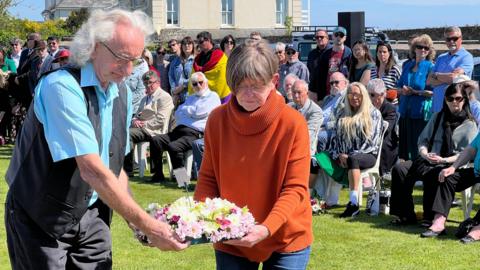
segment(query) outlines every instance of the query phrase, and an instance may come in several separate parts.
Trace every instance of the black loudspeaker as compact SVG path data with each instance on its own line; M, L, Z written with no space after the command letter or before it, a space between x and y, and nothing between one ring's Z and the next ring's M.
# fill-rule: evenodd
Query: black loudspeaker
M364 12L338 12L338 25L344 27L347 31L347 38L345 44L351 48L351 45L364 37L365 27L365 16Z

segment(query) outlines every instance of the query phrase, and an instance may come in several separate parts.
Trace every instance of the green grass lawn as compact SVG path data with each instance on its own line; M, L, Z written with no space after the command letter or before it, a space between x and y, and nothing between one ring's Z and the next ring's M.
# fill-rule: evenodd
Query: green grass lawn
M366 216L363 212L356 219L341 219L337 217L343 210L343 206L322 215L313 217L313 229L315 237L308 269L477 269L480 244L466 245L459 244L453 235L457 226L463 215L460 208L453 208L449 219L458 222L449 222L447 226L448 236L438 239L420 239L419 234L424 230L416 226L411 226L399 228L387 225L391 217L382 215L375 217ZM130 230L119 216L115 214L112 226L114 269L215 269L214 253L211 245L207 244L193 246L182 252L163 252L157 249L142 246L134 239ZM172 183L165 185L143 183L139 178L133 178L130 183L136 200L144 207L150 202L167 203L187 194ZM0 210L0 217L2 221L0 228L0 269L10 269L6 246L4 221L4 206ZM3 180L8 164L11 152L11 147L0 147L0 175ZM0 182L0 201L4 202L6 193L8 189L5 180ZM415 190L416 210L421 211L421 193ZM348 193L345 188L342 192L341 203L346 204ZM478 209L478 198L473 209Z

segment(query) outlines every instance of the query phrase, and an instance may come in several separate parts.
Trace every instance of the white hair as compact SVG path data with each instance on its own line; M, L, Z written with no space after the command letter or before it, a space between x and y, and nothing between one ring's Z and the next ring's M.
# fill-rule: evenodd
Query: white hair
M299 81L299 77L293 73L290 73L286 75L283 82L283 89L286 89L286 86L287 80L293 79L293 81L292 86L298 79Z
M305 80L299 79L297 80L295 80L294 85L298 83L301 88L301 89L307 92L309 91L309 85Z
M286 47L286 45L282 42L277 42L275 47L276 51L284 51Z
M70 48L71 54L69 59L71 63L80 67L85 65L88 60L89 60L97 42L105 42L111 40L118 22L125 22L138 29L144 34L145 42L146 44L150 35L154 33L154 30L152 22L148 15L141 11L136 10L132 12L119 9L114 9L109 11L97 10L93 10L89 18L76 33Z
M192 74L190 78L190 82L197 82L201 80L201 78L204 82L208 82L208 80L205 75L204 73L200 72L196 72Z
M379 95L384 94L386 91L386 87L384 81L381 79L375 78L377 79L373 79L368 82L367 89L368 92L372 92Z

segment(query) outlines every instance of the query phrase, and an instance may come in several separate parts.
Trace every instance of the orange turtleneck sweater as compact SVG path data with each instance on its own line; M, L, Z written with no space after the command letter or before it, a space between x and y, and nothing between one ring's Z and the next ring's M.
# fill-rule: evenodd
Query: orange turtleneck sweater
M250 260L259 262L267 260L273 252L292 252L301 250L309 246L314 239L311 226L312 220L308 189L308 180L310 164L308 128L304 118L296 111L285 104L284 99L273 90L262 107L253 112L247 112L241 108L234 96L230 102L219 107L212 112L207 122L205 134L205 150L198 182L194 196L196 200L219 197L229 200L241 207L248 206L256 221L269 229L271 235L251 248L240 247L218 243L214 245L215 249L238 256L246 257Z

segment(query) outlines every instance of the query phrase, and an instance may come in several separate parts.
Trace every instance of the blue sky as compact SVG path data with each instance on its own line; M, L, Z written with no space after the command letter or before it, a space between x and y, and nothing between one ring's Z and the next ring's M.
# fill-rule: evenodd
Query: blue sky
M432 27L442 27L448 25L459 25L459 26L480 24L480 0L311 0L311 21L312 25L333 25L337 24L337 13L349 11L364 11L366 26L375 26L381 29L398 29ZM18 6L10 10L13 15L19 17L34 20L43 20L41 13L44 8L45 0L23 0ZM213 0L201 0L204 1L215 1Z

